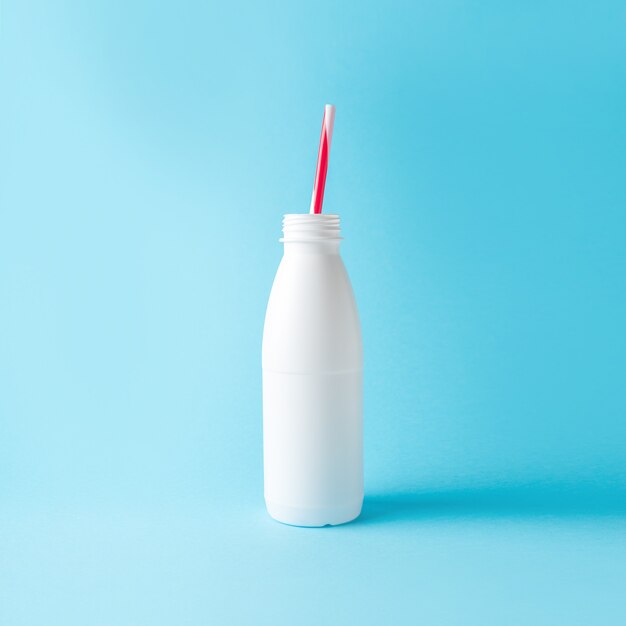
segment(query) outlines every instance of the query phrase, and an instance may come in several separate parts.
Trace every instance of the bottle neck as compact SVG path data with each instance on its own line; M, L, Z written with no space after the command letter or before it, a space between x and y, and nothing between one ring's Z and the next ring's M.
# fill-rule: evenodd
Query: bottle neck
M321 241L319 242L284 242L284 253L286 256L301 255L305 255L309 254L314 255L340 255L340 246L339 242L327 241Z
M339 245L341 240L340 231L340 219L338 215L320 214L285 214L283 221L283 236L281 240L285 245L285 254L339 254Z

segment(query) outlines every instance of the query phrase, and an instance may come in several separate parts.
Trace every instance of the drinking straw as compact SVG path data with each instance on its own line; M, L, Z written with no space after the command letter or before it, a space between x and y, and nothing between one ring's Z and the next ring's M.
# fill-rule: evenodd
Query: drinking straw
M325 106L318 155L317 166L310 208L310 214L321 214L328 166L328 162L333 130L335 113L335 106L326 104Z

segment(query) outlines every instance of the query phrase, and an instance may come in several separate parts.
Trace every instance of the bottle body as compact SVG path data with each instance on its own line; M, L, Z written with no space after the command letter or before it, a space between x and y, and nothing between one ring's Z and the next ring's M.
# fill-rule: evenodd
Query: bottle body
M352 520L360 513L363 497L363 465L362 344L357 308L348 276L339 253L338 217L326 215L289 216L285 217L285 253L278 270L268 304L263 341L263 399L264 485L266 505L271 516L281 522L302 526L318 526L339 524Z

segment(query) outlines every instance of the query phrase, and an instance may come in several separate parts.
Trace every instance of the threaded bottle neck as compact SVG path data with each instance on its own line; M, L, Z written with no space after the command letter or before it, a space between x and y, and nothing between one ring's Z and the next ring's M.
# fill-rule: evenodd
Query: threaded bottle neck
M286 243L305 243L309 242L314 243L325 241L339 242L341 240L340 231L340 219L338 215L320 214L285 214L283 220L283 237L280 241Z

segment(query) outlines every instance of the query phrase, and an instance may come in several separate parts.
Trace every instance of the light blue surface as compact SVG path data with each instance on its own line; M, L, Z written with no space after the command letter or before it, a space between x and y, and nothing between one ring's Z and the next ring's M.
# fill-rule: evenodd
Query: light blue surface
M626 402L624 392L626 341L626 10L623 3L406 2L288 3L11 2L1 5L0 276L0 624L4 625L249 624L623 624L626 620ZM265 516L262 495L260 345L265 304L280 255L281 214L308 210L323 104L338 105L325 207L343 217L345 259L360 305L366 355L366 504L361 521L341 528L308 530L280 526Z

